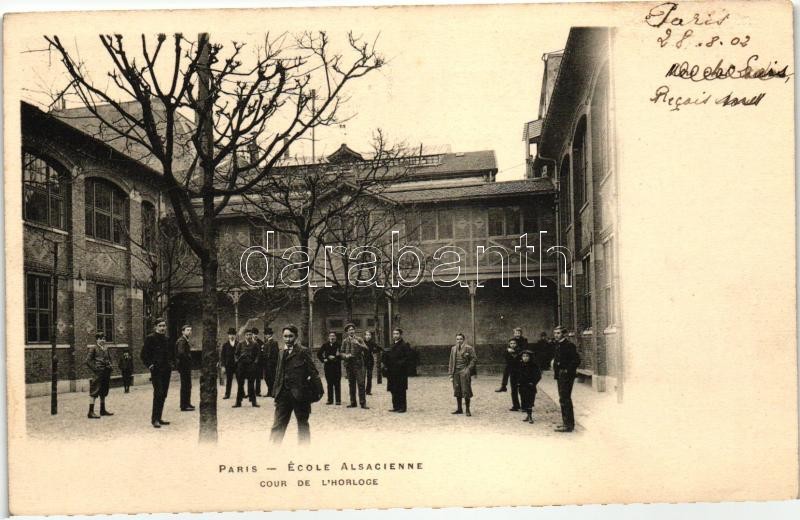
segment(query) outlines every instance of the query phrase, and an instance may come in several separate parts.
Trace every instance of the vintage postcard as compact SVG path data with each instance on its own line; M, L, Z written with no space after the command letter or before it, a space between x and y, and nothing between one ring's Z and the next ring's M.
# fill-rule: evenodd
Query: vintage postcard
M798 496L793 14L790 2L655 2L43 13L7 14L3 30L9 496L13 515L525 505L790 499Z

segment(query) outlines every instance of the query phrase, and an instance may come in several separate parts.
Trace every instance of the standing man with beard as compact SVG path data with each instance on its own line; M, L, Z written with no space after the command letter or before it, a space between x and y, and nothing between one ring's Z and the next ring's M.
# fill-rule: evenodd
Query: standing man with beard
M392 401L393 407L390 412L405 413L407 408L408 369L412 354L410 345L402 338L403 330L399 328L394 328L392 334L393 343L389 350L384 357L384 362L387 372L387 388L392 394Z
M169 346L166 334L166 321L162 318L157 318L155 322L154 332L148 335L145 339L140 357L144 365L149 368L153 387L153 401L151 417L151 424L155 429L171 423L162 419L163 408L168 392L171 374L174 363L174 349Z
M340 346L335 332L329 332L327 342L321 346L317 354L318 358L323 365L328 397L326 404L330 405L334 404L334 398L336 405L341 405L341 357Z
M227 330L228 340L221 345L220 362L225 371L225 393L223 399L229 399L230 397L233 378L236 370L236 362L235 355L237 342L236 337L237 333L235 328L232 327Z
M264 354L264 377L268 390L267 397L274 397L274 386L277 363L279 352L279 347L277 342L273 337L273 329L270 327L266 327L264 332L266 338L263 349Z
M580 357L577 351L577 347L567 339L567 331L565 327L559 326L554 329L555 344L553 368L557 384L563 424L554 430L560 432L573 432L575 424L573 406L571 395L578 366L580 365Z
M300 445L310 443L310 427L308 419L311 412L311 403L317 401L321 396L322 385L319 376L308 349L296 343L298 331L294 325L286 325L282 331L284 346L279 354L275 382L275 409L274 422L271 430L270 441L275 444L281 444L292 413L294 413L298 424L298 437Z
M192 411L196 409L191 403L192 377L191 343L190 339L192 331L192 327L188 324L181 327L181 336L176 343L176 349L178 370L180 375L180 411Z

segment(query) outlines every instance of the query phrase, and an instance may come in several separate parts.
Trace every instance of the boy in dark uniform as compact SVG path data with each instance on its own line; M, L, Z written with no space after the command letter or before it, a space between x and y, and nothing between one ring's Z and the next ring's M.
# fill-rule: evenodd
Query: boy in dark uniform
M153 390L153 403L151 417L151 424L155 428L171 424L162 418L164 403L168 394L171 372L174 367L175 351L168 344L168 340L166 336L166 321L159 317L155 322L155 330L145 338L144 344L140 356L141 360L150 371Z
M502 378L501 387L496 390L496 392L503 392L507 391L507 386L513 368L518 361L518 355L512 355L510 351L506 350L505 357L506 364ZM527 348L528 346L528 341L522 334L522 327L516 327L513 331L513 336L511 339L515 340L518 352Z
M192 377L192 372L191 343L190 339L192 332L192 327L186 323L181 329L181 336L176 343L176 352L177 366L180 377L180 411L194 411L195 407L191 403Z
M257 343L254 341L251 329L245 329L245 340L238 343L235 351L237 372L237 391L235 408L241 407L241 403L244 396L245 381L247 385L247 395L253 407L260 407L257 403L255 389L255 383L253 379L254 371L253 364L257 361L258 347Z
M127 348L123 353L119 363L124 389L124 393L129 393L130 386L132 386L133 380L133 363L130 351Z
M262 396L261 387L261 379L262 381L264 371L266 358L265 353L265 344L259 336L259 329L253 326L252 331L254 340L257 346L257 356L253 364L253 374L255 390L258 397Z
M336 405L341 405L341 378L342 374L341 367L341 359L340 346L337 340L336 332L329 332L327 342L321 346L317 354L318 359L323 363L324 372L327 388L327 405L334 404L334 396Z
M522 409L526 412L526 416L523 421L533 424L532 412L537 391L536 386L541 379L541 371L537 364L533 361L533 352L527 349L522 351L517 371L518 383Z
M518 374L519 366L519 355L521 350L519 346L517 338L511 338L508 343L508 346L506 354L507 364L507 369L509 373L509 381L511 389L511 393L512 407L510 411L520 411L519 388Z
M559 432L573 432L575 424L573 406L571 395L574 383L581 360L575 345L567 339L567 328L559 326L554 329L555 348L553 365L554 375L556 379L563 424L555 429Z
M87 417L91 419L98 419L102 416L110 416L114 414L106 410L105 405L105 399L108 394L112 365L111 356L105 344L105 336L103 332L96 332L96 345L89 347L86 364L93 373L93 377L90 380L90 394L91 400ZM97 397L101 398L100 417L94 413L95 404Z
M232 383L236 368L235 352L237 343L236 338L237 333L235 328L231 327L227 330L228 340L221 346L220 361L220 365L225 371L225 393L223 399L230 399Z

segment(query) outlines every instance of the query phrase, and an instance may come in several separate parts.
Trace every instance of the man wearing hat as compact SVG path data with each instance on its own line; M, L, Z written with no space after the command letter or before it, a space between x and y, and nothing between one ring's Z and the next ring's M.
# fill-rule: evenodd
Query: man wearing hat
M229 399L230 397L233 378L236 370L236 361L235 356L237 340L236 339L237 333L235 328L230 327L227 332L228 338L226 342L222 344L220 351L220 365L225 369L225 393L223 399Z
M177 340L176 345L177 365L180 376L180 411L192 411L196 409L191 403L192 374L191 344L190 340L192 329L191 325L186 324L181 327L181 337Z
M270 327L266 327L264 333L266 338L262 349L262 353L264 360L264 377L268 390L267 397L274 397L274 386L275 376L279 351L279 347L277 342L273 337L273 329Z
M171 374L174 364L174 349L169 346L166 334L166 321L162 318L157 318L155 322L154 332L148 335L145 339L140 357L144 365L149 368L153 387L153 403L151 417L151 423L154 428L159 428L164 425L168 426L169 422L162 419L163 408L168 392Z
M261 389L261 380L263 376L265 362L264 343L259 336L259 329L253 326L252 331L254 341L257 347L257 355L252 367L253 372L252 376L254 381L255 390L258 397L262 396Z
M476 364L476 355L473 347L465 343L465 337L463 333L456 334L456 343L451 349L449 364L449 373L450 379L453 385L454 395L457 402L457 408L452 414L460 414L464 413L462 406L462 397L466 408L466 416L471 416L470 403L472 395L471 383L472 371Z
M356 329L354 323L347 323L344 328L345 336L342 342L341 351L341 355L345 365L345 369L348 381L350 400L350 404L347 408L353 408L357 407L356 400L356 386L358 390L358 398L361 408L368 409L366 402L366 392L365 369L366 359L368 350L364 342L359 338L355 336Z
M258 351L258 346L253 337L253 333L252 329L245 329L245 340L238 343L235 352L237 384L237 391L235 408L241 407L241 403L244 396L244 386L246 381L247 387L247 395L253 407L259 407L256 397L254 375L254 365L257 361Z
M89 346L86 364L92 372L93 376L90 380L90 396L91 400L87 417L91 419L98 419L102 416L110 416L114 414L106 410L105 403L105 399L109 391L109 386L112 369L112 362L110 353L105 343L105 333L98 331L96 334L96 344L90 347ZM94 413L95 404L97 397L100 397L101 406L99 416Z
M335 402L336 406L341 404L341 349L335 332L331 331L328 335L328 341L320 347L317 356L321 363L323 363L324 372L327 388L327 405L331 405Z

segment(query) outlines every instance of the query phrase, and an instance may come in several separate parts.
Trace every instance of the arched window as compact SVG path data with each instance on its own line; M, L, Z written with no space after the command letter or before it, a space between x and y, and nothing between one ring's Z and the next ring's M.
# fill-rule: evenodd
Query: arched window
M106 180L95 178L90 178L86 180L85 200L86 236L119 244L127 244L127 235L129 227L129 210L128 199L122 190Z
M599 75L593 92L591 104L592 165L592 171L595 172L598 178L603 178L608 171L609 166L608 109L609 90L608 87L608 66L606 65Z
M147 201L143 201L141 207L141 224L142 232L141 243L143 248L147 251L153 252L155 248L157 228L156 225L156 213L155 206L151 203Z
M561 203L560 206L561 212L560 216L561 224L561 229L564 230L569 226L572 220L570 212L570 181L571 177L570 172L570 155L565 155L561 162L561 166L559 170L559 195Z
M590 176L588 170L588 164L586 134L586 119L584 115L579 122L574 135L572 149L574 176L574 193L576 210L579 210L588 199Z
M23 205L23 217L26 221L60 229L66 229L66 209L68 197L68 178L63 168L57 168L50 162L27 152L23 152L23 184L24 188Z

